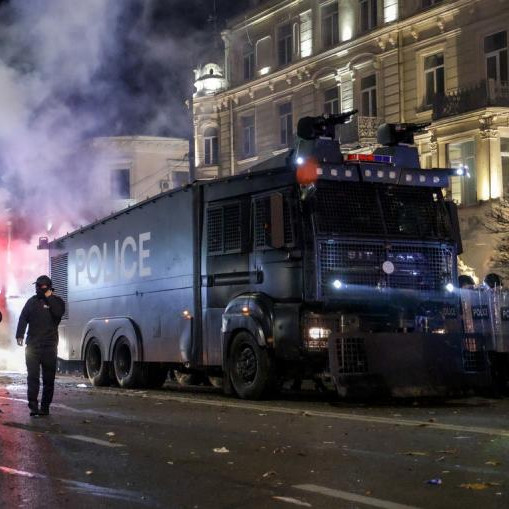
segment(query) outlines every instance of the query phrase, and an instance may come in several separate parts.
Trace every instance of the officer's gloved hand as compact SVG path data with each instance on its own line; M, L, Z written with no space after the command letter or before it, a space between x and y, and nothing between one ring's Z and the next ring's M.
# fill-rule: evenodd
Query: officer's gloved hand
M23 346L23 342L24 338L20 337L22 338L16 338L16 339L18 346Z

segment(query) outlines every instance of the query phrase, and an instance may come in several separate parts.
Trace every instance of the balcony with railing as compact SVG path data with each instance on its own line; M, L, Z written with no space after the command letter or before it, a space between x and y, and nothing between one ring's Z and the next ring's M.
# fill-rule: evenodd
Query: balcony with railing
M433 111L432 118L435 120L463 114L473 111L489 107L509 107L509 82L500 82L493 80L488 80L466 87L459 88L442 95L435 96L433 103Z
M342 145L361 145L376 142L378 128L383 121L381 118L376 117L354 116L351 122L338 126L338 133L340 141Z

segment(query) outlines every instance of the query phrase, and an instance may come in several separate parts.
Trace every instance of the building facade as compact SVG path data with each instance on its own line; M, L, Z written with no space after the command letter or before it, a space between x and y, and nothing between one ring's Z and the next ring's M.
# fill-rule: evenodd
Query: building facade
M125 136L123 137L113 137L95 138L92 142L91 147L97 157L101 172L107 172L104 181L108 189L106 195L110 197L110 203L111 211L117 211L152 196L190 182L189 150L189 143L187 139L143 136Z
M496 239L483 228L484 215L491 202L509 194L509 85L508 66L509 1L505 0L271 0L259 3L242 17L233 21L223 35L225 58L210 70L205 65L197 75L200 80L193 102L195 138L195 161L198 177L207 178L236 174L276 154L289 150L298 119L303 116L359 109L358 116L340 131L343 149L354 151L369 151L376 142L376 129L381 122L408 122L431 123L428 133L417 137L423 167L461 167L465 177L454 178L449 192L459 205L465 252L462 260L482 277L490 268L490 253Z

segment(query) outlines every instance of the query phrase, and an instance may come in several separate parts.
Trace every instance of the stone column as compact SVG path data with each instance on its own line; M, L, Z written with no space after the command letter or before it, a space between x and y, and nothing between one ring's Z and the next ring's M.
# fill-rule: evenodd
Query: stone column
M477 182L477 189L478 199L485 201L491 199L499 198L502 193L502 177L500 147L500 140L498 130L494 124L496 116L487 116L479 118L480 127L478 135L476 137L476 160Z
M438 141L437 134L436 130L432 129L429 144L430 151L432 158L432 167L436 168L440 167L439 154L438 148L439 146ZM444 160L443 168L446 166L446 161Z

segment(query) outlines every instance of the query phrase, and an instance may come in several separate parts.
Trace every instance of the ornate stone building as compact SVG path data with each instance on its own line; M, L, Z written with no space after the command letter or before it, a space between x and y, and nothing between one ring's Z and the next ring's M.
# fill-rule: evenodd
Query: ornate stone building
M381 122L432 122L428 133L417 138L424 167L462 167L466 176L454 178L449 192L460 205L465 248L464 260L482 276L489 268L489 253L494 240L483 228L484 211L491 201L509 193L509 90L508 57L509 5L507 0L270 0L258 2L245 15L233 20L223 35L225 54L223 62L213 62L197 71L197 89L193 104L195 136L195 162L198 176L207 178L238 173L263 160L289 149L300 116L359 109L358 117L341 130L341 141L346 150L367 151L375 143L376 129Z
M92 141L92 148L99 158L98 164L102 170L108 173L105 179L105 183L109 188L109 195L111 199L111 210L115 211L134 204L159 193L188 183L190 179L189 172L189 143L187 139L143 136L127 136L123 137L113 137L97 138Z

